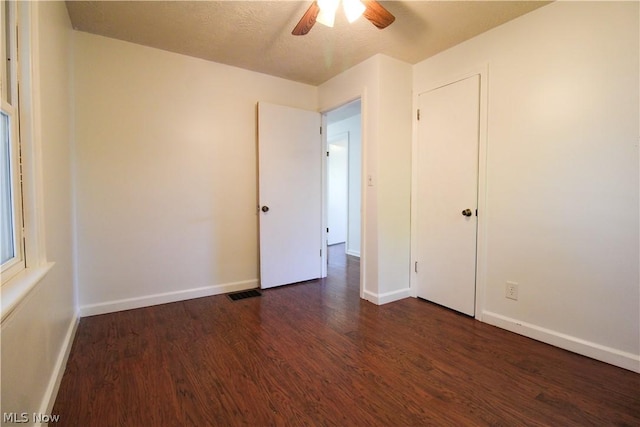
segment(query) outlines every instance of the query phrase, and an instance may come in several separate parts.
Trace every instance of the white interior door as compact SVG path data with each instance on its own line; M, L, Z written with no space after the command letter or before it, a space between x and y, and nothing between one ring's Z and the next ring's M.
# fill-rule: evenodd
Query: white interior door
M346 242L347 238L348 202L348 132L344 132L337 137L328 140L327 177L327 223L328 227L327 242L330 245Z
M418 123L418 173L417 204L418 251L417 290L418 296L463 313L474 316L475 308L478 170L479 112L480 79L477 75L419 95L420 119Z
M323 152L320 133L321 117L319 113L260 102L258 106L258 133L260 228L260 261L261 289L313 279L321 277L322 259L322 207L321 202L322 180L321 156Z

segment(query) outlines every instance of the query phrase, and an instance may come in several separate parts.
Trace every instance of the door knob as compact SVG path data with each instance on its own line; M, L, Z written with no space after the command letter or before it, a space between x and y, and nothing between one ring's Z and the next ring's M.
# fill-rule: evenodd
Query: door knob
M265 213L269 211L269 207L267 206L262 206L261 210Z
M472 216L472 211L470 209L466 209L462 211L462 215L468 217Z

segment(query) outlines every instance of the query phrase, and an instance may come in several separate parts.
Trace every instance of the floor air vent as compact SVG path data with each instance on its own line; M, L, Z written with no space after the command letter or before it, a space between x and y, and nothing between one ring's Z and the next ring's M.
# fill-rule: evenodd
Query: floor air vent
M253 290L244 291L228 294L226 295L233 301L234 301L242 299L261 296L261 294L258 290L254 289L251 289Z

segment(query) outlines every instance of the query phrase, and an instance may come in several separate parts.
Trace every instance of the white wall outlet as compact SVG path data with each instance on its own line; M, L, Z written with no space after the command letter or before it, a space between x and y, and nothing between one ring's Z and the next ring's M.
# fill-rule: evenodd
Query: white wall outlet
M506 282L505 293L505 297L509 299L516 300L518 300L518 283L509 281Z

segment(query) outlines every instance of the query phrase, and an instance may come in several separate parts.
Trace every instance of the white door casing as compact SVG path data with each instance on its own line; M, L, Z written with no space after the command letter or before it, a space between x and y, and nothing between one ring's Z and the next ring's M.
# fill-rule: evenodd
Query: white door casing
M480 107L480 75L475 75L419 95L418 99L420 118L418 123L417 196L417 296L472 316L475 312L476 282L478 179L478 155ZM463 216L464 209L471 210L471 216Z
M261 289L319 278L322 273L322 166L321 115L315 112L261 102L258 105L258 148L260 253L260 277Z

